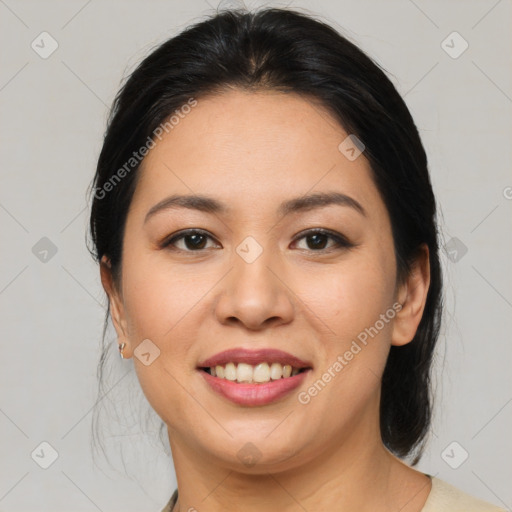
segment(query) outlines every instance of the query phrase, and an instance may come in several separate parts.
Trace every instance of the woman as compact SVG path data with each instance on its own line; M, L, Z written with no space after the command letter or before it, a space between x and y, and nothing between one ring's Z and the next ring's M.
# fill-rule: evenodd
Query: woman
M413 468L421 456L431 418L429 375L441 317L441 282L435 204L424 149L410 113L388 78L362 51L325 24L292 10L267 9L254 12L226 11L193 26L158 47L137 67L116 98L97 167L90 223L93 243L122 358L132 358L144 394L167 428L178 487L163 511L294 511L357 510L417 512L500 510Z

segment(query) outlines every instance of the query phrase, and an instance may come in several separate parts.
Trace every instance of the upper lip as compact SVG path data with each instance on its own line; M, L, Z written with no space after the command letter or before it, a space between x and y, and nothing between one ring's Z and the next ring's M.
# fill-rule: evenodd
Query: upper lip
M275 362L284 365L288 364L294 368L310 368L311 364L289 353L276 349L262 349L252 350L241 348L234 348L218 353L199 363L198 367L202 368L220 365L222 366L230 362L237 363L244 363L252 365L256 365L264 362L271 363Z

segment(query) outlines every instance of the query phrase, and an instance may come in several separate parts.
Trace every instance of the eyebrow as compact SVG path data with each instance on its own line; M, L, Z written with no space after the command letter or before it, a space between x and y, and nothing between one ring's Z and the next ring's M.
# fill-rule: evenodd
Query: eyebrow
M359 212L361 215L366 216L366 212L362 205L355 199L345 194L337 192L329 192L327 193L316 193L287 200L282 203L277 210L278 215L283 216L304 211L309 211L315 209L332 205L338 205L350 207ZM227 214L231 213L231 209L227 205L212 197L201 195L173 195L164 199L155 205L146 213L144 224L154 215L159 212L171 209L184 208L196 210L214 214Z

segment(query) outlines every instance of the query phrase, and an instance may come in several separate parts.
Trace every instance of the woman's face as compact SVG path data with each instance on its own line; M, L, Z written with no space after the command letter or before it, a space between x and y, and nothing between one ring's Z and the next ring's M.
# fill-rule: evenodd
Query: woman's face
M377 437L380 380L391 344L405 344L413 335L420 317L399 310L408 292L397 285L396 265L389 215L373 181L364 152L360 155L340 125L324 110L294 94L232 91L201 99L147 154L127 218L122 257L121 291L111 290L103 267L103 281L110 294L113 319L121 342L126 342L125 357L133 357L136 371L147 400L169 427L172 451L191 448L201 461L214 461L230 468L251 472L288 469L352 441ZM219 358L226 376L267 381L270 373L277 379L266 383L243 383L207 374L201 367L208 359L233 348L242 350ZM199 208L168 204L154 210L154 206L172 196L207 196L223 208ZM285 363L303 370L296 376L277 378ZM318 194L339 194L337 202L306 200ZM165 245L182 230L200 231L178 239ZM230 362L242 364L235 375ZM264 350L280 350L286 354L269 353ZM327 229L334 237L317 232Z

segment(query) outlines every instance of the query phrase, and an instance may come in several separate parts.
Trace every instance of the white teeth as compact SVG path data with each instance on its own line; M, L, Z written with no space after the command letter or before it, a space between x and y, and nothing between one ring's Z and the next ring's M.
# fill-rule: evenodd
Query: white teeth
M219 365L210 368L210 374L219 378L224 378L231 381L236 381L240 383L264 383L284 378L293 377L301 372L298 368L294 368L290 365L282 365L279 363L272 363L270 364L266 362L258 364L254 366L244 363L237 364L230 362L223 366Z
M267 363L262 363L254 367L253 374L253 380L256 382L266 382L270 381L270 369Z
M282 376L282 365L278 363L272 363L271 367L270 368L270 375L271 379L276 380L281 378Z
M229 363L225 366L224 371L224 377L228 380L235 381L237 378L237 370L234 364L233 363Z
M253 375L253 371L252 366L244 363L239 363L237 367L236 376L237 374L237 382L252 382Z

